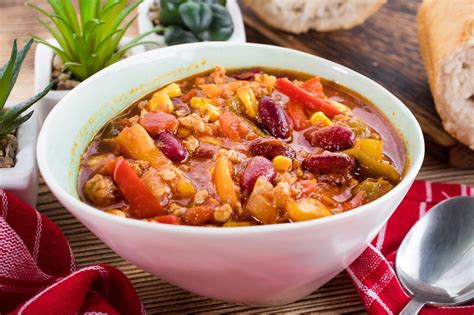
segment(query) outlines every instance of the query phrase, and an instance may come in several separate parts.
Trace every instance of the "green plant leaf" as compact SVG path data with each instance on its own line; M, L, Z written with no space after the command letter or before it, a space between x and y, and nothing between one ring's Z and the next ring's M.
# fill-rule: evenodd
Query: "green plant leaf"
M182 28L178 26L168 26L165 30L164 36L165 42L168 46L176 45L180 44L196 42L200 41L192 32L185 30Z
M86 26L89 21L96 19L100 6L100 0L80 0L79 3L80 12L83 35L85 36L88 34L87 31Z
M17 54L17 50L16 39L14 42L11 56L7 66L1 74L0 85L0 91L3 91L0 94L0 102L2 109L13 87L16 82L22 64L34 40L30 39Z
M206 3L187 2L180 5L179 10L180 16L184 24L194 33L198 33L203 31L207 29L210 25L212 21L213 17L213 13L210 6Z
M185 26L182 20L179 11L179 7L188 0L160 0L160 22L163 26L176 25Z
M213 14L213 18L211 24L208 29L204 31L199 33L198 36L201 40L210 41L224 41L230 38L233 32L233 24L232 19L226 8L220 5L216 4L212 4L211 7Z
M21 114L28 109L34 104L48 93L51 89L54 84L54 82L50 82L43 90L31 98L20 103L8 109L7 111L3 112L0 116L0 121L5 122L11 121L15 119Z

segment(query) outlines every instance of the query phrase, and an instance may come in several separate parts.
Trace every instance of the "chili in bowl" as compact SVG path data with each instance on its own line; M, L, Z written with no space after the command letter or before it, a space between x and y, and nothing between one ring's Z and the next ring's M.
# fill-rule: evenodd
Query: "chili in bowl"
M135 102L106 124L94 138L83 157L78 184L81 196L84 201L111 214L159 223L231 227L305 221L333 215L350 210L376 199L392 189L401 180L406 162L404 145L398 133L370 101L340 85L312 75L285 70L260 68L229 70L217 65L213 70L195 75L162 87Z

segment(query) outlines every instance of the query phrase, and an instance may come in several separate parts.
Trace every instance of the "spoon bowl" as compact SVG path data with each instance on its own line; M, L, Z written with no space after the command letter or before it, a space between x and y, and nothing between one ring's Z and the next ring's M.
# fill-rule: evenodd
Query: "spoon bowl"
M400 314L415 314L425 303L447 305L462 304L474 298L474 197L458 197L449 199L435 206L413 226L403 241L398 251L396 259L396 272L404 288L415 297L413 299Z

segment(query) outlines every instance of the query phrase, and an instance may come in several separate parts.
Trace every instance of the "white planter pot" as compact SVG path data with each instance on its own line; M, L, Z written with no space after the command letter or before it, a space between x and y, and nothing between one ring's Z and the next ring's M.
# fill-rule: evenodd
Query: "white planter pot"
M234 31L231 37L226 42L246 43L246 37L243 19L237 0L227 0L226 7L232 19L234 27ZM155 27L149 17L149 9L153 4L155 0L145 0L139 5L138 9L139 13L138 18L139 33L142 34L151 30ZM164 40L164 36L153 33L144 38L146 40L158 42L158 46L154 45L146 45L146 49L150 50L166 46Z
M0 188L15 194L18 197L32 206L35 207L37 198L38 188L38 173L36 161L36 144L38 132L38 127L36 110L31 118L20 126L17 131L18 147L16 154L16 162L14 168L0 168ZM34 109L38 104L35 104L32 109Z
M44 45L39 44L36 49L35 56L35 93L42 91L51 80L52 64L54 53L52 49ZM36 104L36 112L40 128L51 109L71 90L64 90L58 91L52 90ZM142 44L141 46L137 46L130 49L131 55L136 55L146 51L145 47ZM130 37L124 37L120 43L121 46L133 39ZM53 39L47 39L48 42L57 46L57 42Z

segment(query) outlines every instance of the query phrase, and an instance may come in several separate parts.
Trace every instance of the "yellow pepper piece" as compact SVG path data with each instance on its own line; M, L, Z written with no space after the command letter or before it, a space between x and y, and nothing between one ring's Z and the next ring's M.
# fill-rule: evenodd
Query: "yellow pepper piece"
M363 139L356 139L354 147L363 151L372 158L379 161L382 160L383 156L383 141L375 139L365 138L361 138Z
M148 102L148 109L151 110L159 110L167 113L171 113L174 111L174 107L172 102L170 98L167 94L160 92L156 92L153 96Z
M310 220L324 217L332 215L332 212L323 204L317 200L312 198L302 198L296 202L292 200L286 204L286 210L291 220L297 222Z
M326 127L334 125L334 123L322 112L317 112L313 114L309 120L313 126Z
M319 126L332 126L333 124L333 123L323 112L317 111L319 112L315 112L310 118L310 121L312 125Z
M206 113L209 117L209 120L212 122L218 120L221 113L220 109L216 106L213 104L217 103L213 100L206 98L193 97L190 102L190 104L191 108L200 110L202 113Z
M232 171L231 164L227 157L222 156L217 159L216 165L214 169L213 178L214 184L216 188L217 193L222 202L230 204L233 208L237 202L237 198L236 193L234 189L234 183L232 179Z
M178 195L182 198L188 198L195 194L196 193L196 189L191 181L183 176L183 177L179 179L177 183L176 188Z
M155 93L154 92L153 98L156 94L163 93L167 95L171 98L181 96L181 90L178 84L174 83L172 83L167 86Z
M254 94L251 88L246 86L245 87L241 87L237 89L237 95L242 103L244 104L246 111L247 115L251 118L255 118L257 113L257 102Z
M272 162L275 168L280 171L289 171L292 165L292 159L285 156L279 155L275 157L274 158Z
M222 227L238 227L247 226L251 226L251 223L246 221L240 222L230 221L223 224Z
M207 113L209 117L209 121L214 122L218 120L221 113L220 109L218 107L211 104L207 104Z
M357 148L353 148L342 152L345 153L356 158L364 171L371 177L377 178L380 177L385 177L391 180L398 182L400 179L400 175L396 169L388 163L382 161L378 161L372 158L364 151Z
M120 150L126 157L138 160L149 161L152 167L159 169L171 162L155 145L154 141L143 127L139 124L135 124L130 127L123 129L115 139L116 142L119 146Z

